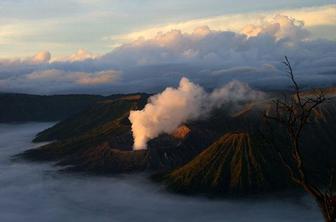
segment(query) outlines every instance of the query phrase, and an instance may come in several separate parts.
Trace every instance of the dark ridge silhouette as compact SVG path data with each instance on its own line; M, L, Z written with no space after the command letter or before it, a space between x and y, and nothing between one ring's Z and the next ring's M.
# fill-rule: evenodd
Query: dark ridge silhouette
M68 117L77 113L85 108L103 98L102 96L94 95L64 95L44 96L36 95L20 94L0 93L0 122L16 122L39 121L56 121L63 120Z

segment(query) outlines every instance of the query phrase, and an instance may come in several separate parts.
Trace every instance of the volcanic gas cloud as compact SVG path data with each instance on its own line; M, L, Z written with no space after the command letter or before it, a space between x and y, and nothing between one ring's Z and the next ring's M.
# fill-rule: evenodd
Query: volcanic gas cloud
M263 93L252 89L247 84L236 81L232 81L220 88L210 93L206 92L202 87L192 82L186 78L182 78L177 88L168 87L162 92L149 98L149 100L143 110L131 111L129 118L132 124L132 129L134 140L134 150L146 149L148 141L157 137L163 133L171 133L182 124L188 121L197 119L207 115L212 110L220 107L224 104L230 102L238 102L263 98Z

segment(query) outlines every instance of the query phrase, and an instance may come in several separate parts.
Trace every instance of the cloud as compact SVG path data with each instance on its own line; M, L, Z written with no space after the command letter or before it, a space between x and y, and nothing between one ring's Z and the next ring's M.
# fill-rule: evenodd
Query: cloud
M238 14L231 14L220 16L210 17L191 20L183 22L160 25L155 27L117 36L112 36L108 39L115 40L130 41L140 38L150 39L155 37L158 32L168 32L174 29L182 30L186 33L191 33L198 27L207 26L211 29L221 31L229 31L238 32L242 30L248 23L257 24L263 23L274 20L274 15L286 15L298 21L302 21L308 29L314 28L320 26L331 26L336 27L336 17L334 16L336 12L336 4L327 5L316 7L312 7L298 8L290 10L278 10L266 11ZM336 38L336 33L331 30L332 38ZM314 32L313 35L320 35Z
M152 184L144 175L134 175L122 177L95 177L67 175L57 172L53 164L35 164L28 161L20 161L14 162L10 161L12 156L41 144L34 144L30 142L37 133L47 128L52 127L52 123L27 123L23 124L0 124L0 140L1 154L0 163L1 173L0 182L1 186L0 193L0 204L1 208L0 221L5 222L40 221L71 221L75 217L77 221L86 222L97 221L101 222L118 221L131 221L135 220L168 222L169 221L191 221L195 222L214 221L246 221L247 217L259 222L274 222L293 221L302 222L323 221L318 208L309 196L302 198L294 197L290 200L287 196L280 199L278 194L275 198L259 198L255 201L242 199L219 201L198 197L191 198L166 192L156 184ZM238 215L237 212L245 212Z
M51 55L49 51L41 51L43 52L38 52L35 56L31 58L31 61L34 63L48 63L50 61L51 57Z
M286 55L291 59L299 80L304 84L317 85L322 84L326 85L335 83L335 77L330 75L330 82L325 82L325 78L317 74L326 71L335 73L336 68L335 64L336 58L335 51L336 45L335 41L311 38L309 31L305 28L303 22L284 15L275 15L272 20L265 20L261 23L247 26L250 33L236 32L213 30L205 26L200 27L189 33L185 33L180 30L173 30L163 33L158 33L155 37L148 39L141 38L118 48L112 52L102 57L102 61L109 61L113 63L126 66L133 64L143 67L153 67L157 69L157 75L164 76L165 64L179 64L180 73L197 82L212 88L234 79L239 79L262 87L279 88L286 86L288 82L285 75L281 74L284 68L281 64L282 59ZM209 79L209 73L214 73L219 70L226 70L226 74L214 79ZM182 76L177 74L178 70L171 67L167 71L172 78ZM243 75L247 71L240 68L251 67L250 75ZM317 82L310 81L315 77ZM319 65L323 61L323 66Z
M313 38L310 32L305 28L305 24L301 21L285 15L277 15L270 19L266 19L254 24L247 24L238 32L216 30L206 26L199 26L191 32L175 29L165 32L160 32L150 39L142 38L123 44L107 54L97 56L85 50L80 50L76 53L62 59L51 59L50 53L46 52L39 53L34 57L10 60L6 59L0 60L0 91L15 91L36 93L45 92L51 93L72 92L87 92L104 94L137 92L141 91L152 92L157 92L164 89L168 85L177 85L182 75L207 88L215 88L234 80L239 80L256 87L271 89L280 89L288 86L289 82L284 72L284 68L281 62L285 55L289 57L292 63L299 82L305 87L314 86L328 86L336 84L336 42L331 40ZM50 83L53 87L43 83L51 80L56 83Z
M175 130L182 124L188 121L197 119L203 116L205 116L215 108L219 108L226 103L234 103L229 105L233 107L235 103L244 101L255 100L263 98L264 94L258 91L253 90L246 84L241 83L237 81L233 81L222 87L214 90L212 93L208 93L200 86L183 77L180 81L179 86L175 88L168 87L162 92L149 98L149 101L143 110L133 111L130 112L129 119L132 124L132 129L134 140L134 150L145 149L149 140L157 137L163 133L171 133Z
M83 85L93 85L106 84L114 82L118 77L119 76L118 72L117 72L113 70L109 70L107 71L103 71L91 74L84 74L78 75L78 78L76 79L76 83Z
M148 4L139 4L135 7L126 1L116 5L111 1L97 1L91 4L85 3L75 0L70 2L63 0L52 3L48 2L34 2L23 0L19 1L1 1L2 12L0 16L0 43L2 47L0 57L28 56L39 50L50 49L55 57L68 55L79 48L85 48L98 53L105 53L113 47L136 39L142 35L146 39L153 38L157 32L168 32L174 28L190 34L196 27L207 26L213 30L238 32L248 23L258 24L263 18L270 19L276 14L287 15L303 22L313 36L336 39L335 4L318 6L323 4L332 3L332 0L312 1L293 1L268 3L256 4L248 5L245 0L234 1L226 1L212 0L213 3L200 1L196 2L184 2L180 4L165 3L159 4L152 2ZM173 11L175 16L170 16ZM210 16L214 14L219 16Z
M111 87L113 83L117 81L120 75L119 71L111 70L107 70L96 72L91 73L87 72L74 72L56 69L45 69L47 70L35 71L30 73L26 75L21 75L0 80L0 87L6 91L17 92L21 92L32 91L36 93L49 94L58 93L75 93L79 92L84 93L92 93L96 91L101 87Z
M303 28L304 22L282 15L276 15L271 22L269 21L265 21L260 25L248 25L243 28L241 32L249 37L254 37L267 34L273 36L278 40L285 39L283 38L288 38L292 40L301 40L309 37L309 32Z
M297 45L296 42L300 42L309 38L309 32L304 28L302 20L301 22L287 16L277 15L270 21L264 21L259 25L247 25L240 33L212 30L206 26L199 27L190 33L184 33L180 30L173 30L164 33L160 32L154 37L150 39L141 38L117 48L111 53L106 55L105 59L115 60L119 63L124 63L127 57L127 62L132 62L139 65L157 64L161 62L192 62L214 64L226 63L226 60L238 59L240 57L241 61L237 61L234 63L241 62L242 65L245 57L250 57L256 60L261 52L269 56L273 56L271 50L284 51L289 51Z
M90 59L94 59L98 57L98 55L90 52L84 49L79 49L77 52L69 56L57 59L54 61L61 61L68 62L66 61L72 62L76 62L85 60Z
M69 72L61 70L53 69L49 69L51 70L37 71L26 75L27 80L39 81L43 81L47 82L54 81L58 83L65 82L70 82L81 85L91 85L108 84L113 82L117 79L119 74L117 71L111 70L103 71L94 73L78 72Z

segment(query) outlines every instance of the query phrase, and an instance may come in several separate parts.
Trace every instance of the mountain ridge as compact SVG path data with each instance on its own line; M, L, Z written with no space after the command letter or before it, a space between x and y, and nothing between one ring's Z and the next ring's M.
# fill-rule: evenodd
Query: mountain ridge
M287 173L279 162L278 157L274 152L274 145L282 147L288 147L285 130L274 124L267 124L264 118L264 113L270 109L272 100L277 97L271 96L265 100L257 102L249 101L238 106L231 103L212 111L206 118L190 121L182 125L171 134L163 134L156 138L149 141L147 150L132 151L133 141L131 125L128 119L129 111L143 108L147 102L149 95L142 94L101 100L90 107L73 116L38 134L35 141L56 140L46 145L20 153L17 157L35 161L53 161L65 171L89 172L95 174L116 174L148 171L157 174L160 181L165 183L169 189L184 193L248 194L256 192L269 192L292 188ZM336 128L336 118L333 114L336 110L336 102L331 101L316 111L315 120L309 124L303 136L304 156L308 166L307 171L314 181L322 181L326 175L321 174L336 156L335 146L336 140L332 135ZM202 155L214 160L218 157L224 168L219 164L202 166L203 159ZM185 178L178 175L192 175L191 184L180 178ZM219 174L226 180L217 180ZM271 137L272 144L264 138ZM200 169L201 174L191 169ZM274 175L267 169L274 169ZM277 136L271 135L274 130Z

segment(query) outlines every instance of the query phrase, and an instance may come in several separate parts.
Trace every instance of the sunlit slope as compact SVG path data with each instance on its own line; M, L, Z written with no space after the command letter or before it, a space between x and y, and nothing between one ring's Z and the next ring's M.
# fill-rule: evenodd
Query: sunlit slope
M165 180L169 187L175 191L191 193L196 192L202 192L211 193L215 192L228 193L252 193L262 191L273 190L283 188L288 186L288 180L286 172L280 167L280 163L275 153L262 143L251 137L248 133L242 132L236 132L232 133L228 133L223 136L206 149L200 154L187 164L169 173Z

